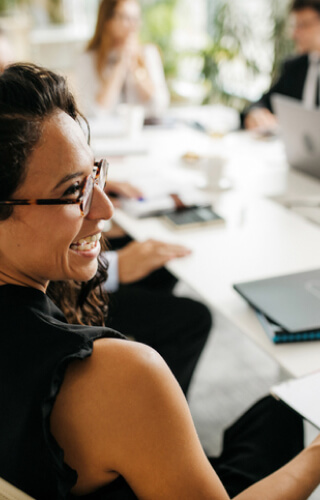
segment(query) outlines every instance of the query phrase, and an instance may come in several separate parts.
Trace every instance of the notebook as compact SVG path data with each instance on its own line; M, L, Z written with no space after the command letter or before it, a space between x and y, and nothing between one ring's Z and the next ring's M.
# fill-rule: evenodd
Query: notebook
M320 429L320 371L317 371L303 377L296 379L292 379L272 387L270 391L273 396L281 400L297 412L312 424Z
M233 284L234 289L252 305L255 309L259 311L267 318L287 332L299 334L303 332L312 332L320 329L320 269L317 269L309 271L240 283Z
M316 177L320 178L320 143L319 139L320 121L320 109L309 109L303 106L300 101L278 94L273 94L271 98L272 105L278 119L280 127L280 134L284 142L288 162L292 168L294 168Z
M287 331L277 324L272 321L259 311L255 310L256 314L263 328L267 335L273 343L277 344L284 343L297 342L319 340L320 338L320 328L313 331L291 333Z

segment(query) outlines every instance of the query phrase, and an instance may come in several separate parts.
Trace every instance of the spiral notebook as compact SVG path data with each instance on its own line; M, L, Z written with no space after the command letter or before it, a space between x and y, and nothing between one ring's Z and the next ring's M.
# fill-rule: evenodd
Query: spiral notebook
M259 311L255 310L256 314L264 330L272 342L276 344L292 342L298 342L307 341L320 340L320 328L312 331L304 332L299 332L291 333L284 329L280 326L269 319L263 314Z

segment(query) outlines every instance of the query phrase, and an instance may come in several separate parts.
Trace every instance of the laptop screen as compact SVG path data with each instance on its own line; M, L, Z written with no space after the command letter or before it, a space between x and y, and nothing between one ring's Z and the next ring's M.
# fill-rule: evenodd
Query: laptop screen
M320 178L320 143L319 139L320 123L320 109L306 109L301 102L297 100L278 94L273 94L271 98L272 105L279 121L280 131L280 135L284 143L286 153L288 161L291 167L300 170L307 174Z

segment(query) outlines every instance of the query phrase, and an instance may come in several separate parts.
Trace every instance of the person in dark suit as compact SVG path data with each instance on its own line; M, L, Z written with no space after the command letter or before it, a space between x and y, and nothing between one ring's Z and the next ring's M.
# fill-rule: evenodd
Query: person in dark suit
M279 79L271 86L270 90L263 95L260 100L248 106L243 113L242 118L244 128L251 129L272 129L278 124L272 108L271 99L272 94L277 93L303 101L307 107L311 107L319 105L319 86L318 82L320 54L320 0L294 0L290 8L290 12L292 27L292 37L295 43L298 55L284 62Z

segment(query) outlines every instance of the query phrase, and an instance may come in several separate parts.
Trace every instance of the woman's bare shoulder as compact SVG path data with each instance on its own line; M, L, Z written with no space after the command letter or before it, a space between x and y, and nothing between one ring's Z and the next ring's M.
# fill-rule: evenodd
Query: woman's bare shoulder
M161 356L148 346L134 342L112 339L95 341L92 356L86 360L73 363L68 370L52 414L52 432L65 453L66 462L78 471L78 482L74 491L80 494L87 492L89 486L96 487L111 480L119 474L124 477L138 496L142 498L173 498L178 490L184 499L191 488L195 490L199 498L203 498L200 493L204 487L211 492L220 487L200 445L185 398L178 384Z
M88 460L93 468L114 469L114 455L112 451L115 433L125 437L128 418L134 419L136 410L148 413L148 402L158 383L162 384L169 377L169 384L175 383L170 371L158 353L146 345L124 340L110 338L95 340L92 355L84 360L73 361L68 367L61 387L55 402L51 416L51 430L58 443L64 450L67 463L77 470L81 479L81 471L86 469L85 476L90 472L87 468ZM121 439L117 438L117 449L119 449ZM105 452L107 442L109 453ZM103 455L104 464L101 459Z
M89 358L86 366L82 366L81 362L76 364L70 368L70 373L89 381L95 386L99 385L100 389L104 391L107 390L109 394L119 390L127 391L132 382L144 386L147 374L149 379L155 377L161 372L171 372L162 358L155 350L145 344L119 339L111 339L100 339L95 341L92 356Z
M100 412L103 405L107 406L109 415L112 410L117 395L121 392L120 404L126 405L126 394L130 394L131 386L134 385L136 394L140 391L144 391L145 382L157 377L158 372L165 372L169 370L160 355L151 348L143 344L119 339L98 339L94 343L92 355L84 360L76 360L68 366L65 377L56 402L55 407L59 406L59 400L63 400L63 406L68 407L69 411L79 411L78 405L83 407L90 402L92 412L96 411ZM108 405L112 400L113 406Z

